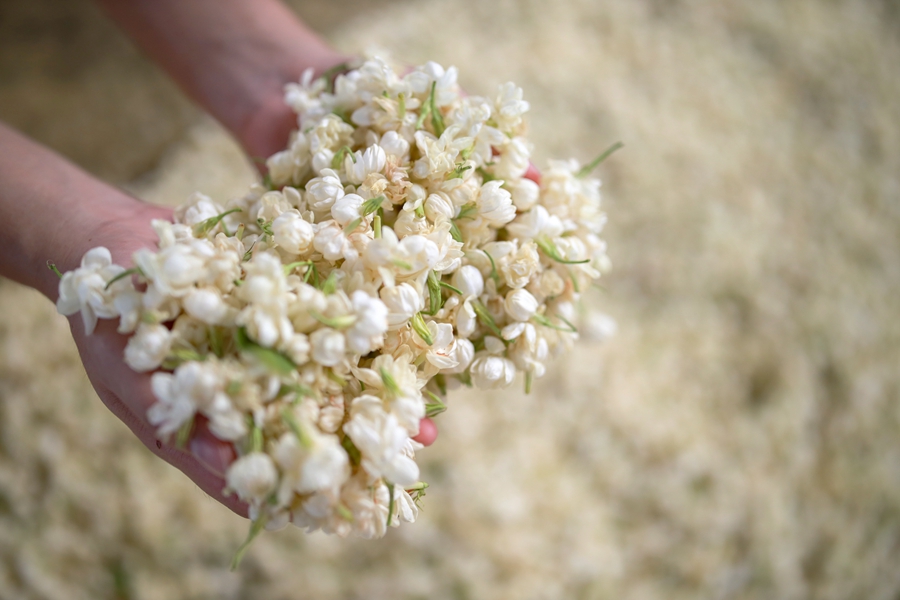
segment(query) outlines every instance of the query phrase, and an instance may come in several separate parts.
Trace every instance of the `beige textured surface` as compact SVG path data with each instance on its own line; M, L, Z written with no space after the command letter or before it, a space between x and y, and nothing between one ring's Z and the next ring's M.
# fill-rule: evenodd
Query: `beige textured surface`
M92 395L62 319L33 293L0 281L0 598L785 598L896 598L900 590L900 319L900 19L884 4L855 2L567 1L378 2L342 23L334 10L314 9L316 22L342 48L353 51L376 42L412 63L430 59L459 66L464 85L475 94L511 79L526 89L538 159L570 155L586 159L619 138L627 147L602 167L614 273L591 301L617 318L620 333L607 346L585 341L525 397L519 385L501 394L457 393L439 422L442 437L420 457L430 487L419 522L373 542L304 535L292 528L260 539L237 574L225 567L246 526L144 450ZM0 84L0 114L41 137L47 122L74 128L44 95L60 84L82 99L109 90L157 90L165 99L148 114L86 106L84 122L143 120L179 139L158 159L163 137L69 129L64 148L97 173L133 178L141 169L111 165L118 154L88 153L86 148L134 146L135 164L159 164L130 187L150 200L174 203L196 188L225 197L251 173L227 138L207 120L182 130L191 113L166 85L121 66L139 60L124 46L94 62L112 65L103 77L90 69L67 78L50 72ZM29 99L38 125L11 117L9 98ZM51 47L45 64L61 60Z

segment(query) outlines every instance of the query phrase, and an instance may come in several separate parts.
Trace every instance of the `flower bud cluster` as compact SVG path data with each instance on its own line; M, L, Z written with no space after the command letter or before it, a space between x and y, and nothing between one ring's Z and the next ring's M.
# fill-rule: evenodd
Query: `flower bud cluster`
M198 192L175 212L175 222L153 221L159 248L135 252L133 270L115 266L105 248L90 250L79 268L62 276L58 309L63 314L81 313L89 333L99 318L119 318L119 332L130 334L124 360L136 371L150 372L155 402L147 416L160 435L187 439L196 419L204 418L215 436L234 445L239 457L227 471L227 488L249 504L254 522L272 528L289 522L312 531L379 538L389 526L416 519L422 489L415 457L420 420L444 409L447 390L461 383L488 390L506 387L522 372L527 385L544 374L547 360L569 347L578 335L571 324L579 295L608 267L598 181L583 176L576 161L552 161L538 182L529 177L531 145L525 137L524 115L529 107L517 86L505 83L493 97L465 96L459 90L456 70L429 63L401 75L380 58L371 58L332 81L307 74L285 93L298 121L287 148L269 157L266 185L253 185L245 195L221 205Z

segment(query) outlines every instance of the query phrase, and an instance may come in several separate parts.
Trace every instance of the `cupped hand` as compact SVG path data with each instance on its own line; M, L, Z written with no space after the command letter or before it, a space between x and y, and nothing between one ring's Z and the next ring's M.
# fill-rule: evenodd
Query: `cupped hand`
M225 485L224 473L235 455L231 444L218 439L210 432L205 419L197 419L188 442L184 448L177 448L174 440L159 439L154 428L147 419L147 410L155 402L150 383L151 374L134 372L124 361L124 350L129 336L117 332L117 320L100 320L91 335L86 335L83 322L78 313L69 318L71 330L87 375L101 400L118 418L124 422L150 451L179 469L208 494L241 516L247 516L247 506L235 497L222 495ZM88 247L103 246L109 249L115 263L130 267L134 251L144 247L154 248L158 239L151 226L151 219L172 220L172 210L167 208L142 204L136 206L132 216L121 217L101 223L84 241Z

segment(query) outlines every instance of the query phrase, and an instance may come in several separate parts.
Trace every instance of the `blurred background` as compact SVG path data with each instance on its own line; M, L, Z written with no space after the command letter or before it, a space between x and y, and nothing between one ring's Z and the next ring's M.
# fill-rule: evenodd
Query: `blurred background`
M618 139L626 146L601 167L613 272L586 302L616 319L619 332L606 343L588 337L525 396L520 383L500 394L457 392L439 420L440 440L418 456L430 486L419 521L375 542L306 534L293 528L261 536L236 574L226 569L248 526L148 452L98 401L84 375L65 321L37 293L0 280L0 597L47 599L316 599L897 598L900 591L900 12L894 1L543 0L293 1L301 16L339 48L352 53L375 44L410 64L432 60L459 67L462 85L473 94L488 94L508 79L524 87L538 166L550 157L589 159ZM87 0L0 1L0 118L101 176L151 201L176 205L197 189L221 200L240 193L254 173L232 139L199 111Z

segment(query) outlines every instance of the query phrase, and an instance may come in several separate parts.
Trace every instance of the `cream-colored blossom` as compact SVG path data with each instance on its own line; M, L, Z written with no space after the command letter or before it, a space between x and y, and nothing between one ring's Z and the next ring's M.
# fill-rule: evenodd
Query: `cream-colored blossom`
M278 480L278 473L270 456L262 452L253 452L239 458L230 465L226 474L226 486L237 494L240 499L246 502L263 502L275 488Z

